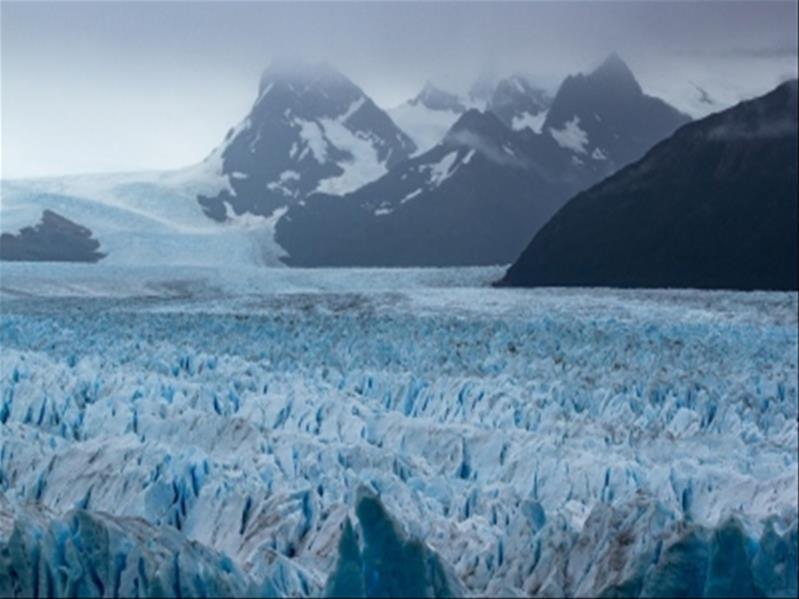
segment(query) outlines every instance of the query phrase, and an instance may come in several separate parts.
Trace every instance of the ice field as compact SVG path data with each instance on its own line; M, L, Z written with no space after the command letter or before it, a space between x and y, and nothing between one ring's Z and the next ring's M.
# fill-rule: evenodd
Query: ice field
M734 595L796 596L797 584L797 293L491 289L502 268L414 269L157 268L3 263L0 267L0 596L368 595L617 596Z

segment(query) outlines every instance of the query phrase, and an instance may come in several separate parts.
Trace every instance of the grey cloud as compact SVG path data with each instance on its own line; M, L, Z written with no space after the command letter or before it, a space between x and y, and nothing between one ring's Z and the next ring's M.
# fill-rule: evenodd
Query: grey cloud
M293 55L313 61L327 60L358 84L382 107L391 107L417 94L427 78L443 88L465 93L482 71L504 76L516 70L532 75L536 82L552 90L568 74L588 71L614 49L628 62L645 89L672 101L695 91L686 82L695 81L722 105L734 94L724 86L734 82L735 94L748 97L766 91L765 80L774 81L790 67L797 40L796 2L165 2L2 2L3 175L8 177L77 172L179 167L200 160L249 109L262 71L276 55Z
M770 58L789 58L799 56L799 49L796 44L784 44L780 45L753 47L739 47L730 49L728 53L730 58L744 57L769 59Z

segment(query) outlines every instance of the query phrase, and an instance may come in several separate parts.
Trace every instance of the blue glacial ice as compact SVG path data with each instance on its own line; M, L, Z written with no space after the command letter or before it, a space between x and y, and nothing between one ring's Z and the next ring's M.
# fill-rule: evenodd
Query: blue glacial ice
M458 595L553 596L796 595L797 582L797 295L780 293L490 289L481 284L497 276L497 269L312 271L273 269L251 271L167 270L2 265L0 326L0 596L51 595Z

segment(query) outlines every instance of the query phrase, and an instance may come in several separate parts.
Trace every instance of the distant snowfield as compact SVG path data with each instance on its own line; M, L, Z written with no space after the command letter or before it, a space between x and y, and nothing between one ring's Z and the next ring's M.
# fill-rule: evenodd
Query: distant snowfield
M378 497L404 536L419 539L437 555L462 592L478 595L595 595L622 590L632 594L726 594L746 583L768 595L795 594L797 516L797 294L559 289L491 289L504 269L355 269L169 268L4 263L0 265L2 371L0 375L0 548L15 541L14 567L26 560L20 539L37 548L39 590L70 575L87 594L114 586L123 596L155 580L171 590L308 595L321 592L337 565L343 522L349 517L360 540L371 535L354 508L364 489ZM93 550L94 571L70 562Z

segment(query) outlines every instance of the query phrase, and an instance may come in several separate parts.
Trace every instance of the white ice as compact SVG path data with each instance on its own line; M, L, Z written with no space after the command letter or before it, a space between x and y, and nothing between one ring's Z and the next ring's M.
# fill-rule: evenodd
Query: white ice
M726 522L739 522L748 555L757 556L757 581L773 594L792 590L774 557L782 545L760 541L797 533L797 293L491 289L503 269L309 269L161 268L3 263L0 267L2 370L0 378L0 478L6 502L0 504L0 544L14 521L36 512L49 522L69 516L77 505L126 540L166 530L199 544L197 563L213 565L226 555L249 581L259 579L266 563L289 595L319 593L334 568L342 521L350 517L360 487L376 492L400 527L439 555L469 593L481 595L595 595L650 575L692 530L704 538Z

